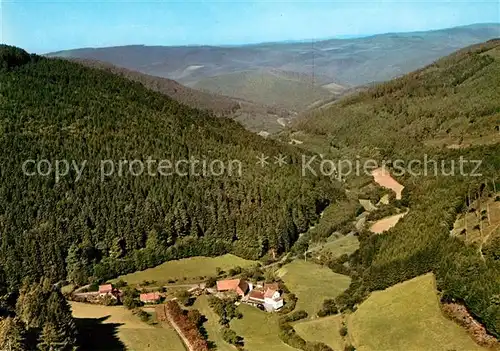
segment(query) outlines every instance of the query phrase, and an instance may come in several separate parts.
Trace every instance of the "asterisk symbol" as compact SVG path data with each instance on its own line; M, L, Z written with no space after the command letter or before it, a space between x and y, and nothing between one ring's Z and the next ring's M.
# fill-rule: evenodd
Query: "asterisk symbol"
M258 164L262 167L264 167L270 163L267 161L268 157L263 154L260 155L262 156L257 156L258 161L255 163Z
M285 155L279 154L278 156L274 156L275 161L274 163L280 166L280 167L287 164L286 157Z

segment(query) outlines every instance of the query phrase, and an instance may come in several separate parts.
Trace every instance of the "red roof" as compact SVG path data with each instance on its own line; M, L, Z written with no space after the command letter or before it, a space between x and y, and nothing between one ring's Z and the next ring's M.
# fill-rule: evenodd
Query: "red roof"
M225 280L217 281L217 290L220 291L227 291L231 290L236 292L240 295L245 295L245 294L249 287L247 282L243 280L239 279L232 279L230 280Z
M253 299L263 301L264 299L264 292L257 290L252 290L249 295L249 299Z
M100 285L99 288L99 293L111 293L113 291L113 287L112 284L107 284L103 285Z
M272 289L267 289L264 294L264 297L267 298L272 298L274 294L277 291Z
M140 301L144 302L151 301L158 301L160 298L160 294L157 292L153 292L149 293L144 293L140 294Z
M281 290L279 288L279 283L273 282L275 283L264 283L264 287L263 285L264 291L268 289L275 290L273 291L277 291Z

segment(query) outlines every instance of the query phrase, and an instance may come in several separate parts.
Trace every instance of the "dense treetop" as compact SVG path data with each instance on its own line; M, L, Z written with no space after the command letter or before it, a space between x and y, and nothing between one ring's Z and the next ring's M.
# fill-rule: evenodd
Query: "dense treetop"
M87 282L89 278L103 279L155 265L169 259L197 255L216 255L231 251L243 257L255 258L288 250L301 232L305 231L327 204L343 195L330 179L301 176L299 151L252 134L233 121L214 117L208 113L191 108L111 73L63 60L30 56L28 61L22 50L3 46L1 55L4 69L0 74L0 162L2 175L0 179L0 267L8 285L15 288L26 275L35 278L46 276L51 282L67 278L80 284ZM100 160L145 160L150 157L154 160L223 160L227 166L229 160L240 160L242 165L241 175L203 176L150 176L146 173L136 177L127 172L107 177L101 182ZM52 176L24 176L22 166L27 159L54 161L58 159L74 160L81 165L84 160L88 161L80 178L74 169L58 181ZM270 156L270 165L264 168L255 164L261 153ZM271 161L280 154L285 155L290 165L279 167ZM30 173L36 169L31 163Z

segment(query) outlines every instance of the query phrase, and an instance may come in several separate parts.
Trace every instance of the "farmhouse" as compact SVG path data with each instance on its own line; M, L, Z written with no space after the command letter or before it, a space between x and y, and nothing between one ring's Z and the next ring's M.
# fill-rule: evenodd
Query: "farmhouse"
M107 284L103 285L100 285L98 291L98 296L102 298L108 296L117 299L121 296L121 291L115 288L114 288L112 284Z
M278 284L264 284L264 290L252 290L248 296L247 301L251 304L262 304L267 311L271 312L280 309L283 305L283 299L278 289L277 290Z
M109 294L112 294L113 290L113 288L112 284L106 284L104 285L100 285L99 288L99 294L101 297L105 296Z
M247 298L249 303L256 304L263 304L265 303L264 292L259 290L253 290L248 294Z
M250 289L249 285L246 281L239 279L232 279L230 280L225 280L217 281L217 291L220 292L234 291L235 292L240 296L242 297L246 295L246 294Z
M140 301L146 304L151 304L160 302L161 296L158 292L151 292L149 293L141 293L139 299L140 297Z

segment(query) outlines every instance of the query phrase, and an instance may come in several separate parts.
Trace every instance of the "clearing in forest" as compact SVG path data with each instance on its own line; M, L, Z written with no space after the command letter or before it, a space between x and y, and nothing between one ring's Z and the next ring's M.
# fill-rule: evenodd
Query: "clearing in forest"
M348 333L357 351L397 351L401 350L416 351L422 350L433 351L453 350L458 351L473 351L486 350L476 344L465 330L442 314L435 284L435 277L431 274L426 274L391 287L385 290L373 292L368 299L361 304L353 315L348 316Z
M153 268L148 269L121 276L112 281L124 280L130 285L136 285L146 281L156 281L156 285L165 285L174 281L179 284L191 282L197 282L205 280L207 277L216 275L216 268L220 268L223 272L238 266L241 267L248 267L257 264L257 262L244 259L230 254L225 255L216 257L204 257L200 256L177 260L169 261Z
M347 289L351 281L350 277L335 273L330 269L311 262L305 262L302 260L296 260L278 269L278 274L282 279L290 291L296 295L298 299L296 307L296 310L306 310L310 317L315 317L317 313L321 308L324 299L333 299Z
M345 254L349 255L355 252L359 247L359 241L357 236L350 234L343 236L338 237L334 234L321 246L317 249L313 249L312 251L319 251L320 255L323 253L329 253L335 258L339 257Z
M500 194L486 198L482 202L474 201L470 207L470 211L459 214L454 224L452 235L462 237L467 243L476 244L480 247L486 244L494 238L500 236L500 201L496 201Z
M407 210L406 212L387 217L379 220L374 223L370 226L370 231L376 234L380 234L390 229L396 225L400 220L402 218L409 212Z
M383 167L371 171L371 173L376 183L383 187L390 189L395 192L397 201L402 198L402 192L405 187L398 182L391 176L390 172Z

